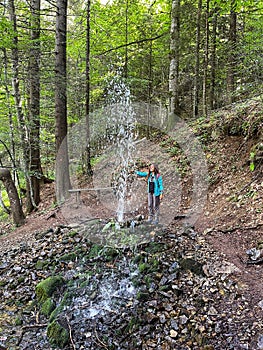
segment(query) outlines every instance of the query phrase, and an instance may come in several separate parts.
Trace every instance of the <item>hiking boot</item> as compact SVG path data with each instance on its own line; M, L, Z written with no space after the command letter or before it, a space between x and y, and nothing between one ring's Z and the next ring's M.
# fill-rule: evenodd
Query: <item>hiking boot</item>
M153 219L152 217L148 217L147 223L150 224L152 223Z
M153 224L156 225L159 223L159 212L157 212L154 217L154 219Z

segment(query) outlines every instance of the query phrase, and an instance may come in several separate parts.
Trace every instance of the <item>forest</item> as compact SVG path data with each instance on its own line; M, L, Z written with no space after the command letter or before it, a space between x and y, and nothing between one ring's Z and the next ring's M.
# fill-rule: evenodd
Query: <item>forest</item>
M263 2L257 0L1 0L0 5L0 242L0 350L89 350L263 350L263 291L262 287L263 247L262 227L263 223L263 95ZM159 193L154 220L146 220L149 208L146 176L151 164L155 166Z
M187 120L208 116L211 111L262 94L262 2L255 0L226 0L172 1L158 0L149 2L136 0L116 1L42 1L38 0L24 1L6 0L1 3L1 57L0 77L1 81L1 126L0 133L1 169L0 176L2 184L1 199L3 217L11 211L16 225L23 223L24 212L31 213L40 203L40 186L43 181L55 181L60 184L56 189L57 202L63 201L66 193L71 186L69 178L67 144L60 165L56 167L57 155L69 128L81 121L85 121L86 138L80 166L82 173L88 176L92 173L92 159L98 150L105 142L107 130L101 130L95 142L91 133L101 124L101 113L93 113L108 103L113 79L121 79L129 89L132 102L163 107L167 112L168 125L172 125L177 117ZM23 208L19 205L22 195L25 199Z

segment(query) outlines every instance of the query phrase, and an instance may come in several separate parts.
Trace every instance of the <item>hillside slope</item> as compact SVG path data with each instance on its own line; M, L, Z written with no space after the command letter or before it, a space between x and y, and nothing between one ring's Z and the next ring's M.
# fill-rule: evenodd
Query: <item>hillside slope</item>
M190 124L193 132L202 142L207 162L209 180L206 207L193 228L183 227L180 217L176 217L165 230L161 227L150 232L157 246L148 242L137 249L118 250L118 255L111 261L94 258L94 247L88 242L87 230L76 230L64 215L61 208L54 208L54 186L46 185L42 190L42 201L38 211L28 216L25 225L14 230L11 224L2 225L0 239L1 281L5 294L1 297L0 310L4 315L0 320L0 327L7 336L0 339L7 345L14 343L29 344L31 335L34 348L51 349L46 341L42 346L37 336L46 337L45 329L41 332L36 333L33 327L44 327L46 319L37 312L35 317L23 311L23 304L33 297L36 284L54 272L71 276L75 270L82 268L81 262L89 256L93 257L86 261L90 269L97 273L98 266L111 277L113 273L119 274L123 268L122 263L132 259L131 267L140 258L141 279L139 285L144 288L139 305L137 316L141 323L140 327L133 329L132 317L128 334L130 338L134 337L143 344L142 349L157 349L157 343L161 341L162 349L252 349L263 349L262 321L263 317L263 256L257 256L255 260L247 252L263 252L263 239L262 228L263 224L262 135L263 118L261 101L256 99L218 111L206 119L200 119ZM99 204L93 203L87 211L91 217L103 218L102 226L113 215ZM191 174L186 172L183 192L182 211L191 202ZM80 321L72 316L70 320L73 331L70 348L74 347L74 341L81 348ZM108 325L113 325L106 332L115 336L114 329L120 319L125 323L123 315L112 313L114 319L107 318ZM102 333L95 333L95 343L87 348L106 348L105 344L98 341L106 335ZM7 319L16 317L22 313L24 326L16 325ZM65 247L68 253L77 252L74 260L65 263ZM178 275L172 270L178 261L182 265ZM46 260L48 268L43 268L39 262L44 256ZM17 342L12 335L16 333L20 335ZM88 332L88 341L92 341L92 332ZM151 248L163 247L160 251L155 251ZM21 270L27 278L21 279ZM19 303L13 301L19 296ZM130 304L128 310L134 311ZM86 300L82 309L90 300ZM153 285L148 288L151 280Z
M195 224L195 229L200 232L207 232L207 238L215 249L241 269L240 277L249 287L250 293L256 297L255 301L263 299L262 276L262 268L263 264L247 265L247 250L254 248L263 249L263 236L262 232L263 220L263 182L262 178L263 164L263 102L257 98L240 104L234 104L224 109L216 111L207 118L201 118L191 123L192 131L199 139L203 146L207 161L209 177L209 186L207 196L206 208ZM2 224L0 238L1 244L0 251L7 250L11 246L33 236L35 232L62 224L67 224L67 220L59 208L53 209L54 195L54 187L49 184L42 189L42 200L38 211L28 216L25 225L14 230L11 223ZM93 208L89 212L91 216L105 218L112 213L93 203ZM191 183L186 177L186 186L182 195L186 204L190 201Z
M262 231L263 221L263 181L262 177L263 165L263 110L262 101L256 99L237 105L232 105L225 109L217 112L205 121L198 121L193 124L194 130L204 142L205 146L210 178L207 206L204 214L196 225L198 232L206 231L210 244L221 253L222 257L234 263L240 270L239 278L244 282L245 287L255 302L263 298L262 278L263 274L262 264L254 265L247 264L248 256L247 251L255 248L263 252L263 235ZM259 258L263 258L263 254Z

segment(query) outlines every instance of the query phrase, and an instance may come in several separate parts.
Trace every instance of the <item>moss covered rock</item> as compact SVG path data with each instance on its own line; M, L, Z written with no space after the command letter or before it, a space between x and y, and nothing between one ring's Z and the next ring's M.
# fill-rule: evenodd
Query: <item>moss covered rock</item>
M64 295L62 300L60 304L54 309L50 315L49 321L52 322L58 317L65 307L66 306L70 305L70 303L72 299L72 294L68 292L67 291Z
M60 287L65 283L63 278L60 276L51 276L46 279L40 282L36 287L36 295L39 302L43 304L47 299L51 297L55 290Z
M77 258L77 256L75 252L72 252L61 256L59 259L59 261L65 262L70 261L75 261Z
M63 348L68 344L69 340L69 334L68 330L61 326L57 321L54 321L50 323L47 328L47 336L49 341L51 345L56 346L60 348Z
M42 260L38 260L35 265L35 268L38 270L43 270L45 266L45 262Z
M56 306L53 300L51 299L53 298L49 298L42 304L41 311L46 317L49 317L55 308Z

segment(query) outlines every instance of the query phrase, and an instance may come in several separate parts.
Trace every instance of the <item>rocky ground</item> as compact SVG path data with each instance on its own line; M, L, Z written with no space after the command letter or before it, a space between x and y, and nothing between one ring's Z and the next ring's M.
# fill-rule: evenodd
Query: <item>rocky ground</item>
M99 220L91 220L73 228L60 225L56 228L36 232L30 241L25 241L3 253L0 266L1 280L1 343L3 349L48 349L64 347L70 349L262 349L263 332L262 319L263 302L250 294L243 282L239 279L240 269L225 257L219 255L209 244L208 233L199 234L193 228L176 226L172 229L146 225L138 221L134 231L127 227L125 237L129 231L129 245L114 242L109 246L105 246L101 240L101 230L107 225L107 221ZM62 276L63 282L50 296L53 305L50 310L36 294L37 286L49 276ZM63 337L60 332L50 333L50 325L55 320L66 333ZM147 233L151 239L144 242L137 238ZM107 228L107 235L113 237L115 227ZM97 232L98 244L93 242Z
M124 228L119 231L106 218L109 213L101 213L104 218L84 221L76 224L66 222L59 209L34 214L28 220L26 226L1 236L1 255L0 276L1 290L0 343L2 349L57 349L63 346L67 349L197 349L249 349L254 350L263 348L263 314L262 263L255 264L246 253L248 249L259 246L263 241L259 223L229 221L229 225L218 216L216 222L210 219L208 208L203 221L197 223L196 228L185 225L179 217L167 227L146 225L139 220L134 228ZM50 295L51 309L46 309L36 295L36 286L50 276L62 276L63 284ZM50 330L50 324L55 321L63 328L53 334ZM210 196L216 196L214 191Z

